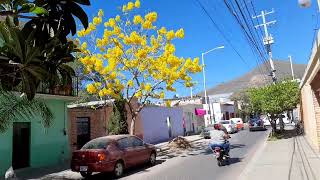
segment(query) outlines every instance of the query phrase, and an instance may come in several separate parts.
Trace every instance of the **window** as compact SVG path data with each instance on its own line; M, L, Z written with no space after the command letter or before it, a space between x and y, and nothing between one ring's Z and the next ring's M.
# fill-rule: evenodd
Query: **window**
M221 124L230 124L230 121L220 121Z
M143 141L135 137L130 137L130 140L133 147L139 146L143 146Z
M129 141L129 139L128 138L124 138L122 139L121 139L117 141L119 146L121 149L125 149L129 147L130 146Z
M109 145L111 141L107 139L103 139L99 138L100 139L95 139L85 144L82 148L83 149L104 149Z

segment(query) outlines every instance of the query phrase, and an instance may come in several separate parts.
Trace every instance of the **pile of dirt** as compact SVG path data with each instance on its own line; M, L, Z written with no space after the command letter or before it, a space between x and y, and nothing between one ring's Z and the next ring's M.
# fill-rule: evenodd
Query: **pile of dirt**
M189 141L184 138L180 136L179 136L175 138L168 143L168 146L173 149L186 149L191 148L191 145Z

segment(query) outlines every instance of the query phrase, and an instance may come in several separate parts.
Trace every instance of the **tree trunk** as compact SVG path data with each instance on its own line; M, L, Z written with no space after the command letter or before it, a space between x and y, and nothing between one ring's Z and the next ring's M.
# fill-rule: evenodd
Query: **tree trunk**
M282 113L279 117L279 119L280 131L283 132L284 130L284 124L283 119L282 115L283 117Z
M130 135L134 135L135 133L135 123L136 117L137 116L133 115L131 120L130 129Z
M272 134L275 134L276 132L276 119L271 118L270 121L270 122L272 129Z

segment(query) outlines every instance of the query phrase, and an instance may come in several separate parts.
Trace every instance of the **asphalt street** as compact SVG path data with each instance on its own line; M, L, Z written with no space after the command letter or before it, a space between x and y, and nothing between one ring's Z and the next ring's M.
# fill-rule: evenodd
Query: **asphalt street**
M133 169L127 171L125 175L121 180L199 180L214 180L212 179L235 180L238 178L257 149L261 147L267 138L268 131L261 131L249 132L248 130L244 130L234 134L230 140L231 146L230 157L230 165L218 167L215 159L211 151L207 147L209 140L202 140L194 143L194 149L189 152L182 152L174 154L169 153L158 158L158 162L156 166L152 167L144 166ZM92 177L92 179L110 179L108 174L97 174Z

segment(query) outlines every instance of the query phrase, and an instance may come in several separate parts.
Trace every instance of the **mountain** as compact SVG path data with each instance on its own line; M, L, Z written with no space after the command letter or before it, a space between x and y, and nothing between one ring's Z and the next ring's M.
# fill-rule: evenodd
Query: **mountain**
M266 63L259 66L247 73L242 76L228 82L223 83L216 86L212 88L207 89L207 94L210 95L223 94L237 92L248 88L264 86L264 85L273 83L271 77L267 75L270 74L270 66L269 62L266 62ZM291 74L290 61L274 60L274 64L276 72L275 72L278 80L280 80L288 78L292 78ZM293 64L293 68L295 77L297 79L302 79L305 69L307 65L305 64ZM201 92L200 94L201 96L205 93Z

